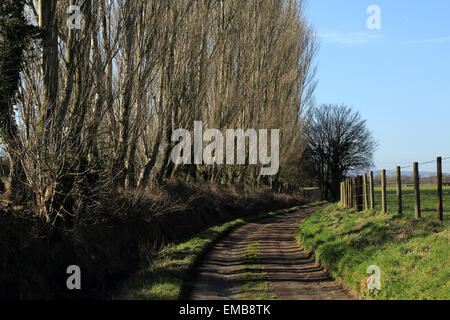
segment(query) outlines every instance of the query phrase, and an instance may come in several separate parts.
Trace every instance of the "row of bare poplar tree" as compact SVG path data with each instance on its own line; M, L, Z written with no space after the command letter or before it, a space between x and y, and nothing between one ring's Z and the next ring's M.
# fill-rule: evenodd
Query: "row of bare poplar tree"
M24 57L17 92L9 104L9 126L14 127L1 137L10 157L12 198L17 202L31 200L42 216L53 222L59 216L70 215L87 210L101 188L145 188L175 176L196 180L203 179L221 184L276 185L286 184L293 176L306 144L305 127L315 85L314 77L315 35L303 14L304 2L294 0L104 0L37 0L24 3L23 10L29 24L39 28L39 35L33 39ZM206 127L220 129L280 128L280 172L276 177L260 177L258 165L230 166L174 165L170 159L172 131L178 128L193 129L194 122L201 120ZM71 4L81 6L81 29L69 28L67 22L71 15L67 10ZM15 1L3 0L0 4L4 6Z

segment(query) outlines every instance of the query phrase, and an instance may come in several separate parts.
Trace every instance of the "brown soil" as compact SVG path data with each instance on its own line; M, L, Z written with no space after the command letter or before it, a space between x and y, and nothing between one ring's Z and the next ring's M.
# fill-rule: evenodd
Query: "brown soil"
M239 299L240 290L239 280L243 267L241 263L241 257L246 247L253 241L260 241L261 263L271 284L272 294L279 300L322 300L326 299L345 300L352 298L343 288L330 277L326 271L315 262L313 257L300 248L295 238L295 233L298 223L308 215L320 208L316 207L291 213L281 214L258 222L250 223L235 230L218 242L200 264L196 275L188 286L190 288L188 298L194 300L206 300Z

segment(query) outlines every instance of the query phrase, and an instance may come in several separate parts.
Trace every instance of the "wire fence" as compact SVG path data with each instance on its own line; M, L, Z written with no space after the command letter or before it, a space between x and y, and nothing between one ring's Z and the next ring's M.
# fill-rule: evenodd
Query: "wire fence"
M450 175L443 175L443 163L447 164L450 160L450 157L439 157L435 160L422 162L421 163L415 162L410 166L399 166L395 168L395 175L386 177L387 170L383 169L380 174L375 177L373 171L349 178L341 182L341 190L340 205L347 208L354 208L360 211L365 210L379 210L383 213L395 213L399 215L413 215L418 219L425 217L437 217L438 221L443 221L444 208L450 207ZM435 173L420 176L420 167L435 165ZM412 174L402 174L403 169L412 168L413 170Z

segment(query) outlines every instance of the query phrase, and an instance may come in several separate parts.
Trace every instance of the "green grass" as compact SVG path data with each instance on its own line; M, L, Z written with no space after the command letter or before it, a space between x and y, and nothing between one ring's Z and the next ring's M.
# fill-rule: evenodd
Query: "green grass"
M450 269L449 240L450 236L448 219L443 222L438 222L430 210L421 220L416 220L409 213L402 217L392 214L383 215L378 211L369 211L357 212L352 209L344 209L336 205L332 205L311 215L299 225L297 232L297 238L305 250L314 252L318 262L329 270L333 277L363 299L391 299L395 300L450 299ZM368 290L363 286L368 277L367 268L372 265L378 265L381 269L381 290Z
M150 300L173 300L181 298L183 283L200 255L217 239L224 233L231 229L245 224L254 221L272 216L278 214L318 205L324 203L322 202L262 214L252 217L239 219L208 229L189 240L183 243L171 246L160 251L156 256L151 265L124 282L120 287L120 289L114 298L117 299Z
M437 217L437 187L434 185L420 185L421 203L421 212L423 217ZM402 186L402 190L403 212L405 216L414 216L414 188L409 186ZM387 204L388 212L397 213L397 205L396 186L387 186ZM450 212L450 187L443 187L443 198L444 216L446 208ZM381 187L375 187L375 208L381 211Z
M261 244L260 241L254 241L247 246L241 258L243 267L242 274L240 274L240 294L238 295L239 299L248 300L273 300L277 297L271 292L273 292L271 284L268 278L268 274L264 269L260 262L261 255L260 248Z

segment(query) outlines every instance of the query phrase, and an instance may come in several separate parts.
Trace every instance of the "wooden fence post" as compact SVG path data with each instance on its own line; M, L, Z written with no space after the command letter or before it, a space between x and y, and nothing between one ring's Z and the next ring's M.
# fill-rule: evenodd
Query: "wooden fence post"
M370 209L373 210L374 210L375 206L374 191L374 184L373 171L370 171L369 184L370 203Z
M345 181L344 181L341 183L342 187L342 205L345 209L346 204L345 197L346 197L345 188Z
M399 166L397 166L396 174L397 176L397 196L398 214L401 216L403 214L402 209L402 191L401 172L401 167Z
M356 207L357 211L363 211L363 177L361 176L357 176L356 181L356 190L355 194L356 198Z
M343 183L344 193L343 199L344 203L344 208L346 208L347 204L347 188L346 181L345 179Z
M415 208L415 215L416 219L420 219L421 218L421 214L420 195L420 185L419 170L419 166L417 162L414 162L413 165L414 185Z
M360 183L359 176L355 177L355 208L358 212L359 210L360 200L362 200L361 196Z
M344 197L344 207L347 208L348 206L348 185L347 178L344 182L344 188L345 192Z
M353 195L354 189L354 178L351 178L349 182L350 184L350 208L354 208L355 207L354 198L354 193Z
M367 173L364 173L363 180L363 187L364 205L364 209L367 210L369 209L368 190L368 184L367 177L368 179Z
M346 208L349 208L349 181L347 178L346 183Z
M437 184L438 204L438 219L439 221L443 221L443 209L442 190L442 157L438 157L437 160Z
M351 209L351 181L349 178L347 181L347 208Z
M384 169L383 168L381 177L382 191L382 213L385 214L387 213L387 207L386 190L386 170Z
M339 194L339 198L338 205L340 206L342 202L342 183L340 183L339 186L339 191L340 189Z

